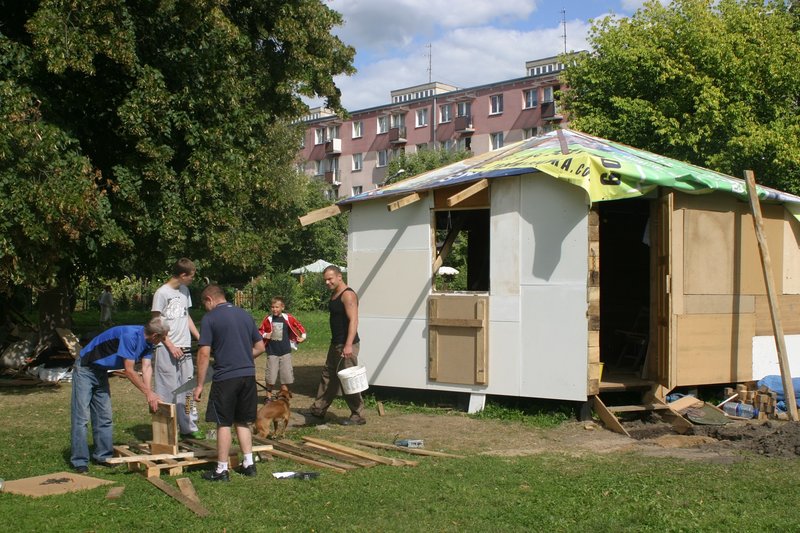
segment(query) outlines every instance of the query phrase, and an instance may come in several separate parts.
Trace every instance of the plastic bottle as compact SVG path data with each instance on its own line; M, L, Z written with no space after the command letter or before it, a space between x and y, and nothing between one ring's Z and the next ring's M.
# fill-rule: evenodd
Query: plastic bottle
M743 418L753 418L758 416L759 410L752 405L740 402L729 402L723 405L723 409L727 414Z

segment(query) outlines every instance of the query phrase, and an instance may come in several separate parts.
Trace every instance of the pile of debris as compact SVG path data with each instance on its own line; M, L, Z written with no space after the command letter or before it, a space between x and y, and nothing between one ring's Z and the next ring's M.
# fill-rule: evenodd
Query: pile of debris
M33 329L22 330L16 327L7 338L0 354L0 374L8 379L0 380L0 385L13 386L36 385L49 385L71 381L74 358L79 356L80 344L72 331L56 328L58 341L42 341L38 332Z

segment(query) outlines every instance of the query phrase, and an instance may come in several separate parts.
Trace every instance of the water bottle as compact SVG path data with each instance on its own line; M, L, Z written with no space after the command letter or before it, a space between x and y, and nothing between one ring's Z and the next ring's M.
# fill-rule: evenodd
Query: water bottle
M758 416L759 410L752 405L740 402L729 402L723 405L723 409L727 414L743 418L753 418Z

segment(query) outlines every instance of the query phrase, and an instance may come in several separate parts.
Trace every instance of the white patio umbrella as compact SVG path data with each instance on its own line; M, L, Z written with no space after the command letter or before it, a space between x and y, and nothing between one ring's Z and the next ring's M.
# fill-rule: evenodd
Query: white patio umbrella
M458 274L459 272L458 270L452 267L446 266L441 266L437 271L438 275L449 276L454 276Z

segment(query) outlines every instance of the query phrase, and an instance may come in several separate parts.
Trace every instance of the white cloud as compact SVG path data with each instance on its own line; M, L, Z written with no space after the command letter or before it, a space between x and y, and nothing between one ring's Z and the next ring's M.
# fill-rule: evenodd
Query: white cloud
M525 61L557 55L563 51L563 27L555 27L528 32L489 27L462 28L451 30L432 42L432 79L462 88L486 84L506 79L511 79L525 76ZM351 110L362 109L390 102L390 91L428 82L428 67L427 48L422 44L400 56L376 61L361 68L355 77L337 79L337 85L341 88L345 107ZM567 23L567 50L581 50L587 48L586 39L588 24L581 21L572 21Z
M344 26L335 31L345 43L361 48L383 49L390 47L403 47L410 44L413 36L431 36L439 28L454 28L485 24L491 21L504 21L525 20L536 8L537 0L462 0L455 4L452 0L395 0L390 2L370 0L332 0L329 4L331 8L343 15L346 21Z

